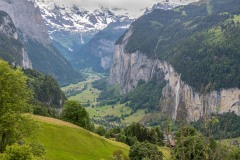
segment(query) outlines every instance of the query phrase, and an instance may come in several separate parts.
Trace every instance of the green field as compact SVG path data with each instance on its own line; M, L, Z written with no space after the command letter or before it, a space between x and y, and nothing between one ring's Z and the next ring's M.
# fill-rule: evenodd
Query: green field
M218 141L221 143L227 146L234 146L231 144L235 141L239 141L237 142L240 143L240 137L237 138L225 139Z
M86 81L80 82L76 84L72 84L68 86L62 88L62 89L64 93L68 93L72 91L81 90L81 93L74 95L68 97L69 100L74 100L79 102L84 105L89 104L91 105L87 107L86 108L91 118L96 119L104 119L104 117L108 116L121 117L125 116L124 117L121 121L122 124L130 124L134 122L139 122L146 114L145 115L145 110L139 110L131 115L132 109L129 107L125 106L125 104L120 104L118 103L113 105L99 106L99 102L97 102L97 99L100 93L100 91L92 87L92 82L101 78L104 76L100 74L88 73L87 72L88 77L87 77ZM88 86L83 91L84 86Z
M121 115L128 114L130 114L132 110L131 108L127 107L123 104L116 104L114 105L108 105L100 107L93 107L95 108L90 107L86 107L87 110L90 115L90 117L94 117L99 118L97 117L102 117L110 115L112 115L117 117L121 117Z
M121 117L121 125L122 124L128 125L133 123L134 122L139 122L145 115L145 110L139 110L136 112L132 114L131 115L132 109L126 106L124 105L126 104L117 104L115 105L110 105L99 107L93 107L95 108L90 107L86 107L87 110L91 118L96 119L101 119L107 116ZM124 118L122 118L123 115Z
M78 91L83 89L85 85L87 86L85 90L82 91L82 92L75 95L71 96L68 97L69 100L73 100L81 102L83 104L85 104L89 102L92 104L95 104L96 102L96 98L99 96L100 92L100 91L92 87L91 83L96 80L100 79L103 76L98 74L93 74L87 73L88 77L86 81L80 82L76 84L72 84L68 86L60 88L62 89L62 90L65 94L71 92Z
M147 114L145 114L145 110L138 110L138 111L132 114L125 118L124 119L122 122L124 124L130 124L134 122L138 122L143 118L145 118L143 117Z
M40 122L41 129L37 136L39 141L43 143L47 151L46 158L50 160L92 160L109 159L113 152L117 150L122 150L127 156L129 147L125 144L109 140L90 132L72 124L56 119L38 116L34 116L34 120L35 119Z
M70 100L73 100L81 102L83 104L85 104L89 102L92 104L96 104L96 99L99 95L100 91L99 91L96 89L92 88L92 87L91 83L88 83L87 85L87 89L85 90L81 93L74 96L69 97ZM81 83L80 84L81 86Z

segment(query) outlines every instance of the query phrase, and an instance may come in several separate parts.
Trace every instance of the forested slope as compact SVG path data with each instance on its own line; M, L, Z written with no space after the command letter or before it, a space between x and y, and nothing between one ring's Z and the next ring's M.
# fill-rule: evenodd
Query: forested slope
M240 11L240 1L236 0L210 0L205 2L201 2L182 7L178 7L173 10L163 11L165 10L155 10L151 13L143 16L134 22L132 26L132 33L125 48L125 53L133 53L137 51L140 51L151 58L157 58L163 60L168 61L181 76L182 80L197 90L195 91L206 92L214 90L218 90L221 88L232 88L236 87L240 88L240 64L238 63L240 60ZM123 41L122 37L117 42L118 45Z

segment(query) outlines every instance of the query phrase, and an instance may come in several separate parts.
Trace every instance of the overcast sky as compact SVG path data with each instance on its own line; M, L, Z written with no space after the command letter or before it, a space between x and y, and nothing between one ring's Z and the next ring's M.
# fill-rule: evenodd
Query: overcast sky
M144 7L150 6L159 1L162 1L160 0L53 0L57 3L62 3L71 5L75 4L82 5L84 7L93 7L93 8L101 6L104 7L115 7L133 9L146 8Z
M58 4L62 4L71 6L74 5L80 6L81 8L88 9L96 9L100 7L109 8L123 8L128 10L127 13L131 15L128 15L135 18L139 16L144 12L140 10L145 8L153 6L153 4L163 0L53 0L54 2Z
M138 16L139 14L143 14L142 13L141 9L143 9L151 7L155 4L159 2L164 2L167 0L52 0L56 2L55 3L68 5L72 6L73 5L77 5L81 7L82 8L91 9L95 9L100 7L109 8L122 8L126 9L134 15ZM178 2L183 1L181 2L190 1L195 1L193 0L169 0L169 2Z

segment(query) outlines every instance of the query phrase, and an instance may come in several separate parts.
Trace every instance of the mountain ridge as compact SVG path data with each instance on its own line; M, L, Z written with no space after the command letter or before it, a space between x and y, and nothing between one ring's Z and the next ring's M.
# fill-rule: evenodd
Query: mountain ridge
M25 55L28 56L32 64L33 68L43 73L48 74L52 76L62 85L64 85L77 82L83 79L82 75L78 72L74 71L72 67L59 52L55 48L52 44L51 40L49 36L48 29L45 24L43 19L39 8L33 1L23 0L14 1L12 0L0 0L0 9L8 13L17 29L18 33L22 43L26 49Z
M200 3L176 8L172 11L157 10L140 18L134 22L128 31L118 41L116 45L113 62L110 73L109 84L120 85L122 95L128 93L136 88L140 80L147 82L156 75L159 81L164 80L168 83L163 89L161 97L159 97L159 107L162 113L167 115L173 119L191 121L195 121L211 113L222 113L232 111L239 115L240 113L240 92L238 80L239 71L234 68L239 68L237 61L239 57L238 46L234 40L239 39L239 24L238 20L239 8L239 2L235 0L228 1L224 0L218 1L211 1L211 3ZM213 9L209 12L209 7ZM229 14L222 14L227 12Z
M93 45L93 42L99 32L104 32L105 29L109 28L111 23L119 24L121 28L121 23L134 21L136 17L132 16L131 11L126 8L129 6L125 6L125 8L109 6L97 6L97 1L95 8L87 8L83 9L84 3L72 0L67 2L62 1L46 0L35 0L36 4L39 6L41 11L49 30L49 33L54 43L54 45L71 64L77 69L92 68L96 71L103 71L108 69L111 64L111 56L95 56L101 54L102 49L100 49L99 53L96 53L96 48L101 48L99 45L99 41L94 44L96 47L89 49L89 46ZM159 3L148 9L147 12L151 12L152 10L162 8L166 9L170 9L178 5L183 4L187 4L191 2L195 2L197 0L185 0L180 2L177 0L171 1L167 3L165 0L160 0ZM144 14L144 12L149 6L145 6L144 8L140 9L137 17ZM107 42L111 44L111 48L113 48L112 45L118 37L111 41ZM109 47L105 45L103 48ZM87 55L86 52L90 52ZM97 69L95 64L97 64Z
M20 42L19 36L17 32L17 30L10 17L6 12L0 11L0 53L0 57L6 61L7 61L12 64L17 66L21 66L24 68L32 68L32 64L28 57L26 50L26 49L21 41Z

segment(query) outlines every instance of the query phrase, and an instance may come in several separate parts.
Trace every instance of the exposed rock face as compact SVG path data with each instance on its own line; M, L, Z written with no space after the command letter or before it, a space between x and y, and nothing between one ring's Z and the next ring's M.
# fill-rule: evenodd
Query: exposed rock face
M181 79L181 75L177 73L174 69L168 62L162 61L158 59L151 59L143 54L138 52L129 54L124 52L125 45L126 45L129 37L131 36L132 32L130 29L125 36L122 44L115 46L115 50L112 67L111 66L109 81L110 84L117 84L121 86L121 94L124 94L132 90L137 85L139 80L143 80L148 81L152 78L154 74L159 72L164 73L164 78L167 82L167 84L163 90L161 101L161 111L165 113L174 119L183 119L189 121L195 121L204 116L210 113L222 113L226 112L233 111L240 116L240 90L236 88L226 90L224 89L220 91L215 91L205 94L201 94L197 92L190 86L184 83Z
M30 60L29 59L25 48L19 39L19 37L16 28L13 23L9 15L6 13L2 11L0 13L0 34L6 37L5 40L4 38L5 43L0 43L0 45L7 45L11 46L11 51L7 50L7 51L5 49L6 46L2 46L0 47L2 52L7 52L9 52L10 55L8 56L12 56L16 59L13 61L11 59L11 63L15 63L16 65L20 65L24 68L32 68L32 65ZM1 57L5 59L5 56ZM7 39L9 40L6 40Z
M123 21L119 21L112 23L109 24L106 28L99 32L87 43L81 48L80 52L75 53L73 62L76 64L76 68L78 68L77 64L80 67L86 66L86 68L91 67L95 71L105 71L110 69L112 61L112 58L114 50L114 46L115 42L128 28L132 22L132 20L125 20ZM84 63L78 63L80 59ZM93 61L88 61L89 59Z
M100 40L96 43L92 41L96 41L96 36L99 37L97 34L100 32L110 24L119 21L125 21L130 20L128 16L124 14L122 15L117 13L113 9L109 9L101 7L95 9L83 8L83 2L74 1L68 2L52 0L35 0L41 11L43 17L47 26L54 45L61 53L75 68L80 69L89 68L93 68L93 70L105 70L110 68L111 59L112 59L113 48L115 40L110 40L108 39L101 41ZM93 63L88 59L95 59ZM91 48L91 45L94 45L94 48ZM70 2L73 5L69 5ZM110 53L111 55L105 55ZM117 39L118 37L114 38Z
M48 32L48 30L41 15L40 9L36 6L34 2L26 0L0 0L0 10L2 10L8 13L16 27L17 28L22 32L24 37L26 38L30 38L34 39L43 44L50 44L50 40Z
M0 30L0 32L9 38L10 38L18 39L18 37L16 29L11 19L7 14L3 13L1 14L4 16L1 16L2 21L1 19Z
M83 79L82 75L74 70L70 64L65 59L53 45L48 33L48 29L42 16L39 8L36 4L34 0L0 0L0 10L7 12L12 19L17 29L19 35L22 41L26 47L26 51L23 52L23 57L22 62L24 66L28 66L27 59L29 58L31 60L33 68L43 73L48 74L54 77L61 85L65 85L71 83L75 83Z
M142 54L138 53L129 54L124 52L124 49L128 39L131 35L132 34L131 29L130 29L125 36L123 40L124 43L121 45L116 45L115 48L112 65L110 72L109 80L110 84L120 84L121 86L121 94L125 94L130 91L135 87L137 86L139 80L143 80L147 81L151 79L153 75L154 69L158 62L155 60L148 59L147 57Z
M22 64L23 68L28 68L32 69L32 65L31 61L30 61L27 53L25 49L23 47L22 52L22 57L23 55Z
M233 111L238 115L240 115L240 90L236 88L232 89L218 91L214 91L206 94L201 94L196 92L188 85L184 83L181 79L180 75L175 72L171 66L172 70L167 76L169 77L167 86L163 89L162 102L162 112L163 112L169 115L174 119L183 119L189 121L195 121L199 119L204 116L208 115L210 113L217 113L221 114L226 112Z

